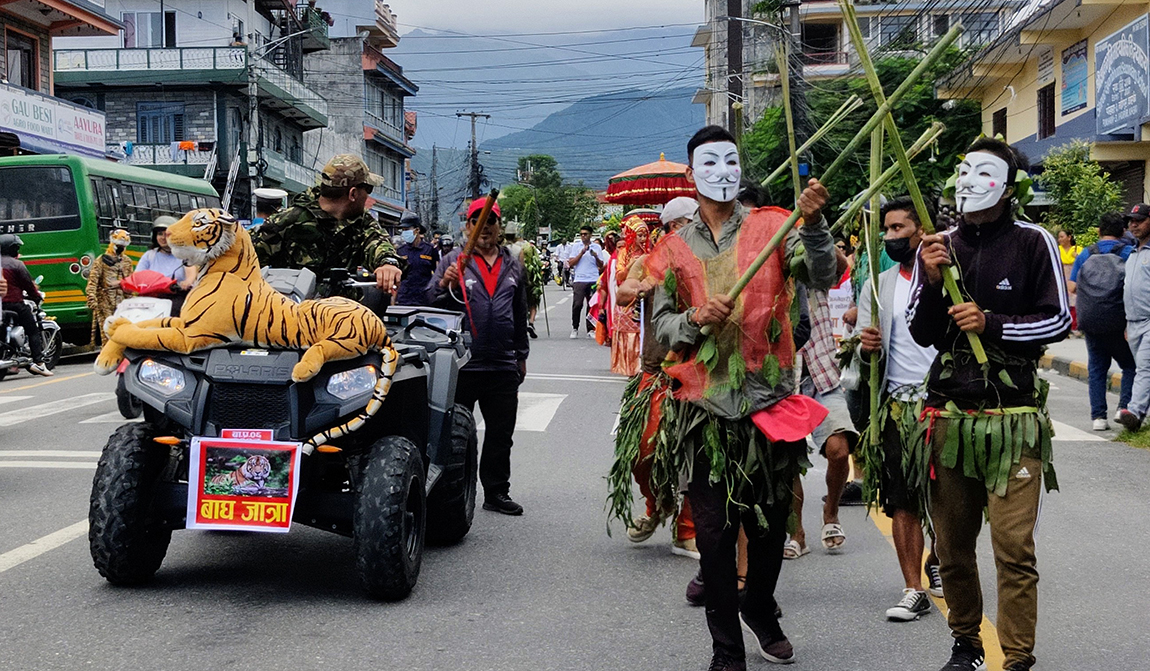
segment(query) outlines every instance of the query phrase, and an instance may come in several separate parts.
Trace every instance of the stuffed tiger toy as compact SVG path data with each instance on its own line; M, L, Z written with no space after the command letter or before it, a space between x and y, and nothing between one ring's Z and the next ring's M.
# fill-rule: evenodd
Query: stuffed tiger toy
M233 492L243 492L253 490L257 491L264 488L265 483L271 474L271 465L269 459L262 455L251 455L235 470L213 476L210 481L210 485L221 485L230 486Z
M313 438L313 446L357 429L383 405L399 360L381 320L367 308L347 298L337 297L307 301L297 304L275 290L262 278L256 253L249 234L230 214L217 209L193 209L168 229L168 241L173 254L187 265L201 268L195 284L187 296L179 317L154 319L135 323L121 317L107 324L108 341L95 362L96 372L105 376L116 369L126 348L186 353L234 344L268 348L306 350L291 372L293 381L302 382L314 377L326 362L353 358L373 350L382 351L382 365L373 397L364 413L344 425Z

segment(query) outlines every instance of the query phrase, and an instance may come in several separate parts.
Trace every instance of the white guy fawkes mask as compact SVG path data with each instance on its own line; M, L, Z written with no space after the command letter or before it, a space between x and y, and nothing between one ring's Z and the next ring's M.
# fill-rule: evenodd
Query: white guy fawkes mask
M976 151L967 154L959 166L955 195L958 211L962 213L978 212L994 207L1001 199L1007 187L1009 166L1002 158L987 152Z
M735 143L725 141L702 144L695 149L692 158L692 166L696 187L701 195L718 202L729 202L735 199L739 189L741 174L741 168L738 150Z

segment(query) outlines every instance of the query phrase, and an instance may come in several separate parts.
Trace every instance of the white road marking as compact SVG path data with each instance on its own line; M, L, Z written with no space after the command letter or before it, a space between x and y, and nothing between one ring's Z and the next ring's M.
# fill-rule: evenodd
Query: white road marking
M65 457L89 458L98 459L102 452L97 450L0 450L0 458L19 457L27 458L30 457L42 458L53 457L58 458Z
M559 394L520 392L515 431L545 432L559 407L567 395ZM477 425L477 430L484 430L486 421L481 419Z
M8 403L25 400L31 398L35 398L32 396L0 396L0 405Z
M1098 435L1086 432L1061 422L1051 419L1054 430L1054 434L1053 441L1095 442L1107 442L1106 438Z
M12 426L28 421L45 417L51 415L61 413L113 399L115 396L114 392L103 392L86 394L67 399L63 399L21 409L0 413L0 427Z
M66 461L6 461L0 460L0 468L35 468L58 469L84 469L89 470L95 468L96 464L92 462Z
M568 295L547 308L548 312L566 303L571 300L572 296Z
M133 419L125 419L118 410L99 415L79 422L81 424L104 424L102 423L117 424L143 422L143 416Z
M527 379L532 380L554 381L565 382L600 382L620 384L625 385L628 378L616 376L581 376L554 374L532 374L528 373Z
M87 519L76 523L0 555L0 573L1 573L82 536L86 535L89 525Z

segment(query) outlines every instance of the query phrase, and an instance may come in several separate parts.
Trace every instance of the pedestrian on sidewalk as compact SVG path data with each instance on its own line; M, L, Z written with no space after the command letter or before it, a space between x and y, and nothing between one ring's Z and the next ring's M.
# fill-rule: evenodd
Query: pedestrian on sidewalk
M913 439L918 430L918 418L928 373L937 353L933 346L922 347L912 339L906 319L906 310L910 300L912 272L923 232L913 200L903 197L888 202L881 211L885 251L900 265L880 273L877 294L869 277L864 281L859 301L860 348L865 366L869 366L872 353L880 353L881 409L869 431L877 431L881 437L877 452L871 448L870 435L864 437L860 452L865 463L864 497L868 504L877 504L892 521L892 537L905 586L898 603L885 612L889 620L912 621L931 611L931 601L922 583L924 541L923 526L927 524L926 495L929 456L925 445L915 445ZM931 594L943 596L938 563L933 551L926 565ZM875 323L873 307L875 297L878 305L878 319Z
M427 288L429 305L464 312L467 330L472 334L471 359L460 371L455 401L472 411L477 402L486 424L479 474L484 493L483 509L510 515L521 515L524 509L510 497L511 453L518 406L518 390L526 375L529 346L527 327L527 288L522 265L502 243L503 236L499 208L496 204L476 242L474 250L463 267L461 284L460 249L449 253L440 262ZM477 199L469 205L465 234L470 237L486 199Z
M959 166L956 189L957 206L962 217L956 229L924 237L914 275L912 297L907 311L912 337L922 347L934 346L939 353L930 368L923 418L923 447L931 449L933 477L930 483L931 514L954 644L944 671L972 671L981 668L985 657L980 632L984 609L975 551L985 512L989 522L998 578L996 622L1007 671L1024 671L1034 664L1038 576L1034 537L1042 488L1057 489L1051 450L1052 429L1045 405L1049 385L1036 372L1044 345L1065 339L1072 320L1056 242L1044 228L1015 220L1015 192L1028 166L1025 157L1000 139L983 138L973 142ZM952 264L958 269L964 303L953 306L943 290L943 271ZM989 360L984 364L977 362L968 335L977 334Z
M1071 274L1074 263L1084 249L1076 243L1074 235L1066 229L1060 228L1057 232L1057 239L1064 278L1068 281L1072 280ZM1072 320L1072 332L1079 331L1075 296L1070 294L1070 308Z
M1093 429L1097 431L1108 430L1107 390L1111 361L1117 362L1122 371L1121 390L1118 405L1118 414L1130 404L1135 376L1134 358L1125 335L1127 322L1124 304L1125 264L1134 248L1121 240L1127 223L1120 213L1108 213L1101 216L1098 228L1099 240L1081 252L1072 267L1068 288L1072 296L1080 296L1084 301L1077 314L1078 327L1084 335L1088 354L1088 383Z
M676 382L677 441L674 446L675 468L663 472L678 481L680 467L689 474L688 491L705 587L706 613L713 644L712 671L746 671L742 627L751 632L760 654L769 661L786 664L794 659L794 650L777 621L775 594L796 474L809 463L803 437L814 428L820 407L794 394L794 351L790 322L791 292L784 273L801 242L811 287L826 289L836 280L834 243L821 211L828 198L826 188L811 178L798 203L805 224L785 237L783 253L772 255L736 300L712 287L732 287L754 257L780 229L789 213L776 207L749 211L736 201L741 170L735 139L723 128L709 125L694 135L687 145L691 162L686 174L698 191L699 211L677 234L665 237L648 258L647 269L655 277L653 320L656 336L678 362L665 368ZM738 522L743 524L749 541L745 599L740 607L735 558ZM714 335L702 335L707 327L715 330ZM659 481L656 490L673 484Z
M1150 248L1146 245L1150 240L1150 204L1138 203L1126 216L1130 233L1134 236L1137 244L1127 259L1125 266L1124 303L1127 322L1126 337L1135 362L1136 371L1130 399L1126 410L1119 410L1115 420L1130 431L1139 431L1150 406Z
M566 264L570 270L573 291L572 314L572 330L570 338L577 338L585 304L589 314L591 306L590 302L597 282L605 261L602 255L602 247L592 242L593 228L585 224L580 231L580 238L574 250L569 249ZM587 331L589 336L594 337L594 325L588 322Z

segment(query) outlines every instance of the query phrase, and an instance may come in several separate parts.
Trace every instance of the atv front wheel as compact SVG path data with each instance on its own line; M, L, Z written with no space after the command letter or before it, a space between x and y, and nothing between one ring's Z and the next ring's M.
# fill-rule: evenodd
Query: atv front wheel
M478 443L475 423L472 412L460 405L454 406L450 450L442 475L428 496L428 519L427 538L429 543L436 545L449 545L459 542L468 533L474 517L478 477Z
M123 375L117 375L116 397L118 410L123 417L127 419L134 419L139 418L143 411L143 402L126 390L126 384Z
M353 517L353 533L357 567L361 582L369 594L376 598L392 601L407 597L416 584L421 566L426 520L425 478L423 460L416 446L407 439L399 436L385 436L373 445L364 465L358 488Z
M95 567L109 582L119 585L139 584L150 580L163 562L171 537L171 529L163 528L152 519L151 510L161 472L168 458L168 450L152 441L158 433L150 424L127 424L117 429L109 439L97 465L90 502L89 523L89 544Z

